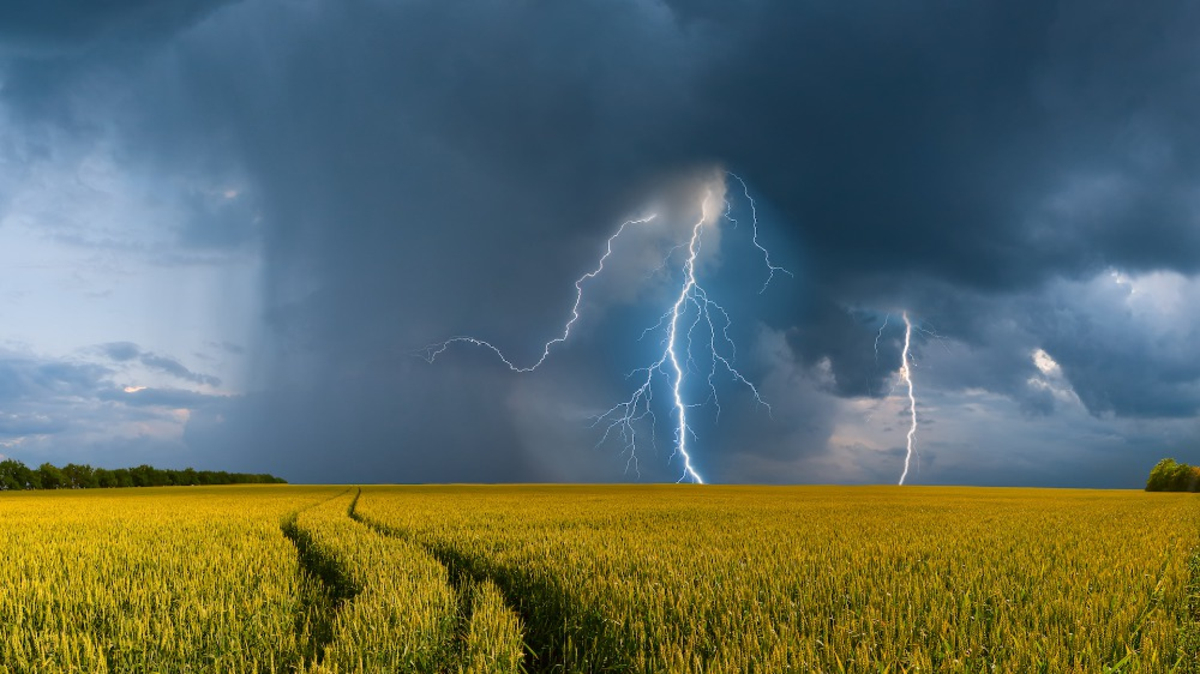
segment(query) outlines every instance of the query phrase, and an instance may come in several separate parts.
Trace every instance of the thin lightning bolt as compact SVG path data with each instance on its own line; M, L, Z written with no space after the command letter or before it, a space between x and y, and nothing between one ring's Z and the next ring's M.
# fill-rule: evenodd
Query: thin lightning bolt
M759 291L760 294L764 293L777 272L784 273L794 278L794 274L785 268L772 264L768 250L759 243L758 236L758 221L756 204L749 192L748 186L742 178L736 174L728 172L729 176L733 177L743 187L743 192L751 208L752 224L752 243L762 253L765 264L769 272L768 277ZM731 221L736 228L738 223L730 215L731 206L727 200L725 217Z
M709 188L702 202L700 219L692 226L689 243L675 246L668 251L661 268L665 268L678 251L686 248L687 255L682 267L683 279L678 295L656 325L643 331L642 336L666 327L662 353L651 365L633 370L628 377L640 376L638 385L628 399L595 418L593 426L601 425L605 428L598 447L615 434L622 438L628 458L627 465L640 474L637 457L638 427L642 421L651 424L650 440L654 442L654 384L657 377L665 377L670 384L674 442L671 458L680 455L684 470L679 479L702 484L704 480L693 463L688 441L698 437L688 419L688 410L712 401L719 419L720 410L715 379L720 370L749 389L758 403L770 410L770 406L762 399L757 388L734 367L736 346L728 334L733 321L724 307L712 300L697 278L697 261L701 250L713 192ZM545 344L542 355L530 366L517 366L490 342L467 336L459 336L425 348L421 355L431 364L453 344L463 343L490 349L512 371L522 373L534 371L546 361L553 347L568 340L572 327L579 318L584 284L600 274L613 251L613 244L629 226L647 223L655 219L656 214L626 222L608 239L605 251L596 268L575 281L577 294L570 316L561 334ZM709 350L706 381L709 391L708 399L699 403L687 401L688 374L703 374L693 352L697 341ZM758 240L757 210L744 181L730 173L740 183L751 208L753 245L762 252L769 275L760 292L766 289L776 272L793 274L789 271L772 263L767 250ZM737 224L730 214L732 206L726 199L724 217Z
M913 454L914 442L917 429L916 399L914 393L914 386L911 374L911 361L910 352L912 331L913 327L906 311L902 315L905 326L905 336L900 373L907 386L907 392L909 400L910 426L907 435L907 448L903 471L898 484L903 485L908 473L911 458Z
M878 364L879 356L879 343L884 331L887 326L891 316L890 314L885 314L885 318L878 332L874 342L875 363Z
M583 296L583 284L599 275L604 269L605 263L613 251L613 243L629 226L648 223L656 218L658 214L652 214L643 218L625 221L607 241L606 248L595 269L585 274L575 281L576 297L571 310L571 317L564 326L562 334L545 343L542 355L532 365L519 366L510 361L499 348L486 341L468 336L455 336L439 344L427 346L421 355L431 364L452 345L459 343L465 343L491 350L512 371L520 373L532 372L541 366L548 358L551 350L555 345L563 343L569 338L572 327L580 317L579 311Z

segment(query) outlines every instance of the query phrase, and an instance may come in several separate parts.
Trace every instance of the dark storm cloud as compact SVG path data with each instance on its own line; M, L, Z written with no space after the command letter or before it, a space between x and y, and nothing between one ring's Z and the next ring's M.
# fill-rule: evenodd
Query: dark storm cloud
M395 482L501 482L561 479L561 475L549 472L514 450L519 443L506 402L490 395L504 387L492 380L504 375L449 367L432 376L421 361L402 356L389 361L382 377L347 372L319 387L299 387L226 399L197 409L188 425L186 439L206 454L206 461L233 470L263 471L273 466L284 467L285 478L337 483L369 480ZM435 410L446 416L445 405L453 409L453 423L435 423L424 417ZM263 424L264 420L292 419L289 423Z
M232 191L227 196L207 194L193 190L182 202L189 215L181 231L181 241L186 245L201 249L237 249L255 240L258 235L253 204L244 196Z
M228 0L174 0L167 2L156 0L103 0L81 3L59 0L40 0L39 2L5 3L0 10L0 39L7 50L24 49L36 56L46 56L79 51L98 42L161 39L182 26L189 24Z
M1187 413L1191 406L1168 409L1170 396L1114 397L1109 373L1131 371L1146 345L1132 339L1076 349L1085 337L1072 322L1043 320L1041 289L1058 278L1085 278L1107 268L1195 272L1200 261L1197 184L1200 173L1199 7L1175 2L988 2L984 3L704 2L443 3L426 1L293 4L260 0L209 11L197 4L168 5L165 34L202 15L144 68L130 68L129 101L114 103L129 144L163 167L203 164L244 173L262 214L267 331L257 348L268 389L252 407L221 427L300 464L339 464L349 477L368 466L379 479L451 475L485 455L497 478L542 477L523 460L529 430L510 413L536 404L487 358L468 354L456 365L404 361L408 350L451 334L480 334L507 346L535 342L561 322L580 269L588 269L613 223L640 210L664 180L718 162L738 171L761 200L779 258L795 268L801 303L769 316L768 327L787 332L797 367L839 396L877 395L897 359L896 332L885 332L877 364L872 346L884 312L906 307L989 361L944 382L1002 392L1045 414L1052 406L1029 387L1032 348L1048 348L1092 411L1142 415ZM802 428L749 422L741 416L729 433L762 450ZM15 105L40 100L20 83L55 80L26 62L12 64L4 95ZM628 361L625 343L606 341L594 353L562 356L602 373ZM563 378L560 391L590 403L608 394L594 379ZM213 241L237 241L241 230L224 224L210 231ZM1184 367L1172 394L1189 389L1200 374ZM821 445L828 425L813 422L804 442ZM89 41L121 33L99 22ZM48 31L32 27L24 37L36 43ZM977 317L981 304L1003 315Z
M986 293L943 286L913 296L938 320L914 319L919 330L914 337L914 355L919 366L927 357L941 362L937 370L918 370L919 378L943 390L983 389L1002 394L1018 402L1024 412L1035 415L1052 414L1061 404L1049 389L1031 380L1069 388L1091 415L1149 419L1189 418L1200 412L1200 365L1194 356L1196 335L1200 333L1200 317L1191 308L1197 289L1196 281L1171 273L1150 275L1133 282L1114 272L1083 280L1058 279L1036 289L1004 294ZM880 342L881 363L898 364L903 330L894 314ZM875 320L844 331L842 339L870 340L879 321ZM1036 367L1034 353L1042 349L1062 371L1048 375ZM811 348L808 341L793 339L799 350Z
M1130 287L1104 279L1106 283L1060 285L1031 305L1037 310L1029 313L1030 332L1038 336L1042 346L1061 365L1064 376L1092 414L1145 418L1193 418L1200 410L1200 361L1196 357L1195 345L1200 326L1193 310L1170 316L1166 322L1161 315L1148 314L1129 304L1135 296ZM1069 295L1079 308L1071 313L1060 310Z
M1150 3L1133 18L1121 3L948 3L846 5L781 2L766 4L702 80L703 108L718 117L720 156L755 168L754 183L790 215L816 249L814 261L830 281L878 294L880 284L913 275L930 275L989 290L1028 286L1054 275L1085 272L1109 264L1145 269L1169 266L1193 271L1200 259L1196 226L1197 131L1191 121L1200 111L1196 36L1200 10L1170 2Z
M109 125L97 116L96 99L121 92L132 68L137 69L150 48L164 44L179 32L226 4L229 0L104 0L82 3L59 0L0 3L0 101L7 102L25 123L32 125L54 122L60 129L96 132ZM44 146L40 149L46 153L52 149Z

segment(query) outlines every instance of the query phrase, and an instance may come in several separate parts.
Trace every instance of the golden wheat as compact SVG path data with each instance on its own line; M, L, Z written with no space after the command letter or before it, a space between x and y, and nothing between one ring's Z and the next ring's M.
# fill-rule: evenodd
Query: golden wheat
M372 488L357 504L360 518L456 557L473 572L495 579L525 614L541 618L526 627L546 651L537 666L576 672L1104 672L1168 672L1181 658L1181 634L1189 628L1186 604L1189 554L1197 543L1197 502L1186 496L1132 492L1001 489L825 488L677 487Z
M1192 495L1102 491L940 488L584 487L374 487L366 489L251 486L0 494L0 674L35 672L436 672L448 674L514 674L519 671L679 673L786 672L1190 672L1200 666L1199 501Z
M281 518L331 491L317 488L221 487L213 488L65 491L0 494L0 657L0 672L223 672L282 671L300 659L303 636L295 627L304 589L295 549L280 533Z

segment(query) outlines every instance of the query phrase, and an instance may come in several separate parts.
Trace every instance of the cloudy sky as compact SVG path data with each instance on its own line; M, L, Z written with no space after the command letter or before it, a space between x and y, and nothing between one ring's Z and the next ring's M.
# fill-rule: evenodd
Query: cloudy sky
M896 482L903 467L909 403L900 374L904 311L915 325L911 356L919 424L910 483L1138 487L1159 457L1200 460L1200 7L1173 1L836 2L823 0L488 0L468 4L435 0L53 0L0 7L0 454L25 461L269 471L295 481L658 481L685 475L674 446L670 371L659 372L635 452L595 418L633 395L665 346L664 316L686 281L687 243L707 190L718 203L705 220L694 274L709 299L721 305L719 345L761 397L720 369L709 388L706 323L693 330L696 306L680 318L695 351L680 389L692 427L687 446L697 471L711 482ZM537 371L514 374L492 351L457 342L428 364L420 349L461 334L488 340L520 367L534 363L571 317L578 279L594 269L622 221L658 214L614 239L604 272L581 282L580 319ZM753 242L752 215L776 275Z

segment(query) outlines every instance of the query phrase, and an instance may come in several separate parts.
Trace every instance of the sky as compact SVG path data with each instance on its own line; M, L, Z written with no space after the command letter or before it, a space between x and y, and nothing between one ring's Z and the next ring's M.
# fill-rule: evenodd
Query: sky
M668 312L683 286L692 225L705 217L694 272L708 299L721 304L719 344L744 381L721 371L710 389L703 323L679 390L689 419L686 450L705 481L731 483L896 483L903 467L910 412L901 371L905 313L915 326L910 354L918 423L910 484L1138 487L1163 456L1200 464L1200 5L1170 1L1065 0L864 2L813 0L483 0L108 0L83 4L53 0L0 6L0 454L32 464L76 462L269 472L297 482L674 481L688 476L677 448L670 370L657 373L649 416L636 421L637 447L605 432L604 414L636 393L645 369L664 355ZM513 372L490 349L456 342L429 363L422 349L459 335L486 340L521 368L535 362L572 317L579 287L578 321L535 372ZM656 215L609 241L623 222Z

